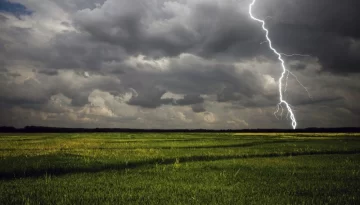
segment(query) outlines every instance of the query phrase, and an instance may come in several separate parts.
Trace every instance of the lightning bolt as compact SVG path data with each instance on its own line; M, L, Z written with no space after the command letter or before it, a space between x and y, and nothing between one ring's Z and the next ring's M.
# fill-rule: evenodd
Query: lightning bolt
M279 79L279 103L278 103L276 112L274 113L277 118L276 114L279 112L280 106L282 110L281 114L283 111L283 105L287 110L291 120L291 124L294 130L295 128L296 130L297 123L293 110L288 102L284 99L283 94L283 80L287 72L295 77L300 84L307 90L298 80L296 76L287 69L285 65L285 61L283 60L282 53L280 53L272 46L272 42L270 38L269 37L269 31L266 27L265 25L265 21L257 18L252 14L252 8L256 1L257 0L252 0L252 2L249 6L249 14L252 19L262 24L262 28L265 32L267 41L271 50L278 56L278 60L281 62L282 72L282 73ZM288 75L286 78L285 90L287 86L287 81ZM299 54L292 54L294 55L290 55L288 56L301 55Z

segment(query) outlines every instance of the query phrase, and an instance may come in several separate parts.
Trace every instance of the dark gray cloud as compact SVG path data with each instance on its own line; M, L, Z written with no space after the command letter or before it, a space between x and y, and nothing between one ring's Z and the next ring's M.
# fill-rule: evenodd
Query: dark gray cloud
M79 10L86 9L93 9L97 7L97 5L101 5L106 1L104 0L65 0L61 1L56 1L55 3L60 7L67 11L75 12Z
M195 104L191 106L191 107L193 111L193 112L197 113L201 113L206 111L206 110L203 104Z
M344 0L340 2L324 0L319 0L315 2L308 0L294 0L290 1L278 0L266 0L257 5L264 8L261 9L261 15L270 16L274 19L289 23L297 27L304 27L323 32L335 33L341 36L356 37L354 38L360 37L360 33L358 29L356 29L356 22L360 17L357 7L357 0Z
M163 104L169 104L173 102L173 99L161 99L161 98L166 92L165 90L153 88L146 88L138 92L136 96L132 97L128 103L128 104L133 105L139 106L147 108L155 108L160 106Z
M185 95L183 99L176 100L175 104L176 103L178 105L191 105L201 103L205 102L204 101L204 99L199 95Z
M0 21L5 22L8 18L5 16L0 14Z
M75 19L75 25L84 31L88 33L96 40L121 46L130 54L143 54L155 57L168 56L175 56L185 52L192 53L202 56L211 57L216 55L223 56L230 53L231 55L239 57L251 57L257 54L268 53L266 49L261 48L258 44L263 38L262 33L257 27L249 18L246 13L241 13L229 2L222 3L214 1L189 2L183 1L169 1L162 5L155 4L153 1L133 1L129 2L108 0L101 8L92 9L87 9L77 12ZM120 8L124 10L119 11L112 8ZM245 2L240 5L245 6Z
M250 1L182 0L132 0L113 0L15 1L34 13L16 18L8 12L0 12L0 111L5 117L0 122L19 126L32 122L45 125L84 126L117 126L120 121L123 126L160 127L164 124L173 127L199 126L208 128L213 126L238 128L242 126L263 127L286 127L286 122L273 120L273 110L278 101L277 80L281 71L275 57L266 43L260 25L249 18L247 9ZM291 75L286 97L299 112L299 121L302 126L334 126L340 118L342 125L354 125L360 114L358 105L360 85L357 80L359 76L360 36L357 24L360 19L356 0L333 1L321 0L263 0L257 2L254 8L255 15L266 20L274 46L282 52L308 54L312 57L286 57L286 63L310 91L313 98L308 98L307 94ZM334 116L328 115L333 110Z
M52 76L59 74L58 73L58 71L56 70L44 69L46 70L40 70L38 73L47 75Z
M189 15L179 14L180 10L173 9L169 11L154 4L137 1L123 5L116 1L108 1L100 8L92 10L88 9L78 12L76 20L77 25L97 40L121 46L131 54L142 54L154 56L175 56L185 51L210 58L216 56L238 58L248 58L257 55L264 55L271 56L268 47L260 44L264 39L263 33L256 24L248 16L246 12L239 12L235 6L229 3L202 2L197 5L172 2L177 5L176 9L188 9ZM326 1L313 2L309 0L302 1L298 0L291 1L277 0L258 3L254 10L260 18L270 17L267 24L271 30L271 36L275 44L279 49L289 53L303 53L318 57L326 70L337 72L356 72L360 53L358 40L359 34L355 24L360 18L354 6L354 1L348 0L340 3L330 3ZM111 9L116 6L126 8L126 12L122 13ZM247 7L247 1L240 3L240 7ZM107 18L106 13L114 18Z
M7 104L20 105L18 106L33 105L42 104L46 102L48 97L51 93L45 88L38 84L38 82L32 79L25 80L23 84L17 84L4 81L1 84L1 93L0 91L1 100L3 103ZM16 74L15 77L20 76ZM15 76L8 76L10 77L14 77Z
M128 72L120 76L122 83L125 87L130 87L134 89L138 92L138 96L134 97L129 103L135 105L146 107L156 107L170 103L174 105L190 105L204 102L204 99L199 95L206 94L212 95L217 94L219 102L228 102L240 99L233 96L240 95L244 98L251 98L255 95L263 92L263 86L261 77L251 71L244 69L236 69L233 65L209 62L197 57L189 55L185 55L180 58L169 62L168 70L162 71L138 71ZM161 99L162 95L168 91L174 93L185 95L183 99ZM137 65L139 68L143 65Z
M360 15L356 6L357 0L349 0L334 2L330 2L326 0L320 0L315 2L310 0L295 0L289 1L277 0L275 1L264 1L263 8L260 9L262 18L268 16L273 17L268 19L268 24L271 31L271 36L276 46L286 53L302 53L311 55L319 58L324 70L338 73L359 72L358 66L360 57L360 50L359 43L360 33L356 25L360 19Z

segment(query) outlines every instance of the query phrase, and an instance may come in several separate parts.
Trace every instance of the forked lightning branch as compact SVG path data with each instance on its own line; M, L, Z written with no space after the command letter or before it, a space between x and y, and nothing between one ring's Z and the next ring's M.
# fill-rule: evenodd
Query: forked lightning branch
M286 68L284 59L283 59L282 55L287 56L292 56L297 55L306 56L308 55L294 54L289 55L278 52L274 47L273 47L271 39L269 37L269 31L266 27L266 24L264 20L254 17L252 9L257 0L252 0L252 2L249 6L249 14L252 19L262 24L262 29L264 30L267 41L269 45L269 47L278 57L278 59L281 63L282 71L281 75L279 79L279 103L278 103L276 112L274 113L276 117L276 115L279 111L279 110L281 106L282 110L284 105L287 110L289 117L290 115L291 122L293 129L296 129L297 123L295 115L293 109L292 109L290 104L284 99L283 94L284 94L283 87L283 81L285 77L285 90L287 87L287 82L288 76L289 74L295 77L295 78L298 82L307 92L309 94L307 88L303 86L303 85L298 79L295 75ZM287 73L288 75L285 74Z

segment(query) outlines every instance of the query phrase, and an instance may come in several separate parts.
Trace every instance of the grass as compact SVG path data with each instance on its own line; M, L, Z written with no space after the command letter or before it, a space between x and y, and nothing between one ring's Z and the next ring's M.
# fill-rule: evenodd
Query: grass
M360 204L360 134L271 134L189 133L146 133L142 134L126 133L86 133L82 134L0 134L0 204L207 204Z

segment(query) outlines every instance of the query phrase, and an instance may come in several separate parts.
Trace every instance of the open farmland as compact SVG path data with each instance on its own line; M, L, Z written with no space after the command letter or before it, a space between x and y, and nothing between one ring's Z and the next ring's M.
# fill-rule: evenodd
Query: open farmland
M221 133L87 133L77 134L0 134L0 204L326 204L360 204L360 134L243 134Z

